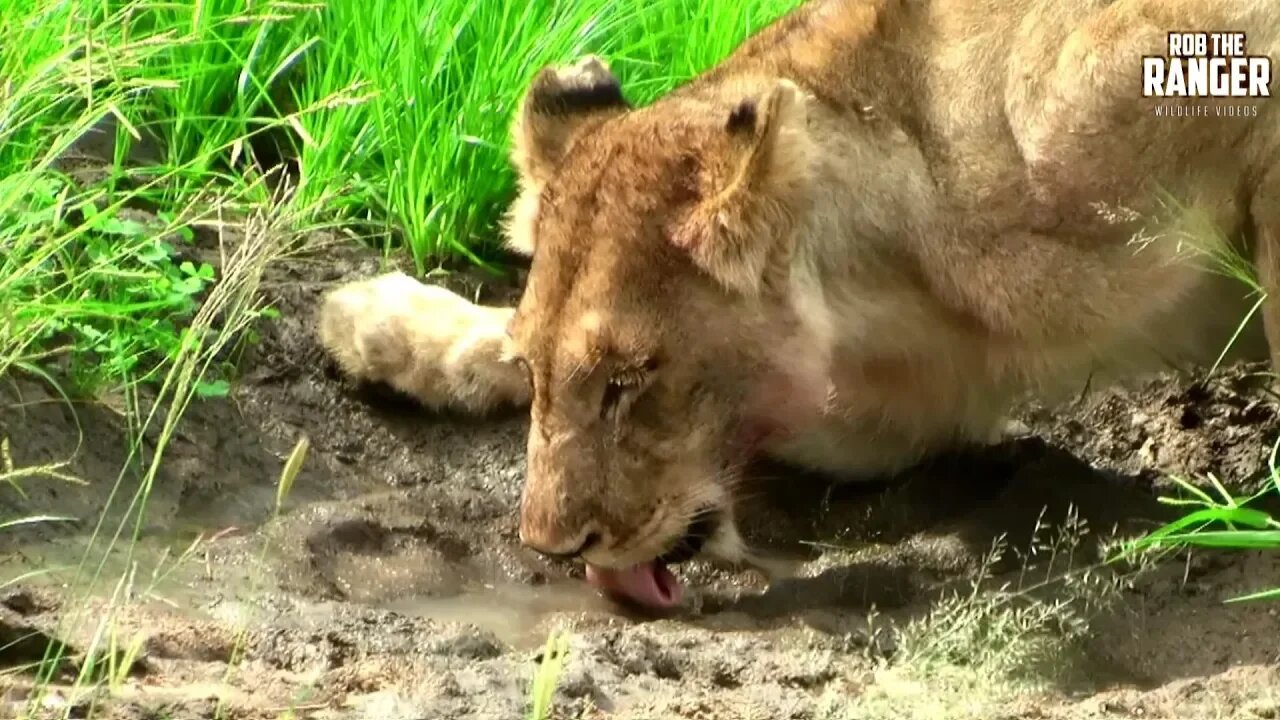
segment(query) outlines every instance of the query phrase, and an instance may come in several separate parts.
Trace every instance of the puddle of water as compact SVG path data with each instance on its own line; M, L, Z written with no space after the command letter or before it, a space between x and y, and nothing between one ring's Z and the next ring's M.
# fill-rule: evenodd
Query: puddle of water
M84 594L105 599L117 594L131 600L157 600L173 607L195 608L209 599L208 585L215 583L220 587L248 586L251 567L211 563L207 554L198 550L188 555L183 554L192 547L195 533L175 532L145 536L135 541L125 537L113 544L104 538L92 543L87 536L60 537L28 544L0 565L0 585L18 578L31 585L58 588L79 595Z
M542 622L558 613L613 613L613 608L608 602L583 582L570 580L538 586L530 586L512 582L488 583L467 588L464 592L444 597L413 597L381 603L380 607L406 615L440 622L470 624L494 634L501 642L517 648L532 649L545 642L547 629Z
M550 620L560 615L617 615L619 610L582 580L564 579L535 586L497 578L493 567L475 567L441 561L410 549L398 555L365 557L342 552L328 560L341 572L329 577L357 584L367 597L350 597L348 601L442 623L470 625L493 634L502 643L521 650L538 648L545 642ZM122 541L107 554L99 581L92 590L93 595L108 597L121 577L130 575L136 600L158 600L172 607L191 612L209 601L211 584L234 597L254 585L252 576L265 571L247 554L245 563L227 562L225 557L211 563L203 551L186 558L179 557L191 544L192 533L179 531L142 538L137 542ZM82 561L86 538L73 536L26 547L21 555L0 567L0 579L39 569L50 571L31 578L32 582L83 591L102 557L102 548L91 551L92 562L77 575L75 568ZM262 591L273 585L266 573L259 577ZM248 552L255 543L240 549Z

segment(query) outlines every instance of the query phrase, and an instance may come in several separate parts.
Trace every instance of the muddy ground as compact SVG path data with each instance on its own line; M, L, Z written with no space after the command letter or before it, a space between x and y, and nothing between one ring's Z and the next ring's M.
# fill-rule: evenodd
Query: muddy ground
M38 512L74 516L81 521L0 532L0 578L14 578L36 567L56 570L0 590L1 665L15 667L40 659L44 636L62 637L76 650L87 646L119 577L133 567L127 601L117 600L117 637L146 639L134 673L94 706L95 716L146 718L278 717L472 720L522 718L540 646L553 627L573 630L572 653L556 699L562 717L818 719L819 699L847 698L847 717L873 717L857 708L879 668L899 651L890 628L927 615L943 590L972 577L996 534L1023 548L1038 520L1062 520L1073 506L1093 530L1151 527L1168 512L1154 498L1173 491L1167 473L1200 478L1210 471L1241 492L1259 487L1267 451L1280 432L1276 403L1245 366L1235 366L1204 383L1173 374L1132 387L1095 392L1059 409L1027 407L1022 417L1031 433L996 448L942 456L891 482L839 488L779 466L755 469L744 526L750 540L800 561L799 576L768 587L755 575L691 563L680 570L692 592L673 618L641 618L594 595L575 566L547 561L519 546L513 519L523 474L524 419L518 413L480 420L429 414L376 388L355 387L338 376L317 345L311 327L319 294L334 284L382 271L375 257L347 248L284 261L271 272L266 292L283 316L264 325L229 399L195 402L169 448L131 555L95 551L105 582L85 597L62 566L77 563L126 457L123 420L100 404L69 407L34 378L15 378L0 385L0 437L9 437L16 466L73 458L69 469L89 483L81 487L40 479L25 482L26 499L0 486L0 519ZM1248 553L1196 553L1142 574L1094 624L1086 639L1058 656L1048 687L1006 701L1000 718L1280 717L1280 621L1275 603L1223 604L1231 596L1280 585L1280 556ZM277 478L288 452L304 436L311 450L281 513L273 513ZM93 699L71 694L66 667L45 704L71 703L82 717ZM9 677L0 716L19 709L30 682L21 673ZM118 511L137 485L137 470L126 473ZM513 290L479 288L481 300L510 299ZM242 628L244 657L233 657Z

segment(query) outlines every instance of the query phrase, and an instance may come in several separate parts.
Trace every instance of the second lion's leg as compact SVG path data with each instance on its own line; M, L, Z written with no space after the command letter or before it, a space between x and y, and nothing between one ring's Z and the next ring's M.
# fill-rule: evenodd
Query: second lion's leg
M481 414L503 405L524 407L529 401L529 388L523 372L506 358L506 326L514 309L479 306L444 288L423 284L403 273L394 272L340 286L326 294L318 313L318 329L321 343L349 378L384 383L434 410L449 408Z

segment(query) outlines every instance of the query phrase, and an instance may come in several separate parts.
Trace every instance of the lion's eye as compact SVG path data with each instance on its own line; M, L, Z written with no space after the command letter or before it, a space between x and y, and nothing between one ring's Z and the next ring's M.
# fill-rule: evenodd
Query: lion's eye
M609 419L615 416L626 394L636 386L625 383L618 378L611 378L606 386L601 405L601 419Z
M656 366L656 362L652 360L647 361L632 369L622 371L611 377L606 385L601 404L601 418L607 420L612 419L616 420L623 406L634 400L635 396L644 388Z

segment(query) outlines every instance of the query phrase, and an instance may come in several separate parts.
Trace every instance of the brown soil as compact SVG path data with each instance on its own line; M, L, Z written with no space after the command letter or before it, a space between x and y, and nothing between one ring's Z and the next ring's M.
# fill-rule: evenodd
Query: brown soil
M1211 471L1238 491L1255 490L1280 418L1246 366L1235 366L1202 383L1171 374L1134 387L1098 392L1064 408L1028 408L1023 418L1033 434L995 448L941 456L889 484L835 487L779 466L755 471L744 526L753 541L798 558L799 576L768 586L751 574L694 563L682 568L690 599L675 617L637 618L591 593L576 567L547 561L519 546L512 521L523 476L524 419L517 414L480 420L429 414L379 389L354 387L339 377L315 343L311 324L319 293L336 283L382 271L375 257L351 250L334 249L277 266L266 291L283 316L263 326L229 400L196 401L169 447L132 554L103 552L103 539L88 558L104 567L98 591L83 597L65 569L3 588L0 609L0 667L35 662L49 636L86 648L121 574L135 567L129 602L116 601L121 644L140 633L146 642L135 672L109 696L96 697L95 714L131 718L213 718L221 700L228 716L390 719L521 719L541 643L553 627L573 629L572 653L556 699L562 717L657 718L818 718L818 699L845 692L853 708L871 670L898 650L886 627L928 614L941 590L972 577L996 535L1006 533L1013 548L1026 547L1038 520L1061 521L1073 507L1094 531L1149 527L1171 513L1155 497L1174 491L1168 473L1200 478ZM1280 556L1257 553L1195 553L1143 575L1095 624L1086 642L1061 656L1048 689L1009 700L1004 718L1280 717L1276 604L1223 604L1232 596L1280 585ZM74 516L78 523L28 527L0 533L4 578L79 562L121 468L128 467L123 418L101 405L67 406L38 381L19 378L0 387L0 437L9 437L17 466L67 459L85 487L28 480L25 499L0 486L0 519L35 513ZM306 436L311 452L280 514L273 513L276 478L295 441ZM136 466L125 473L104 533L111 534L141 475ZM92 699L71 694L67 665L45 704L71 703L83 715ZM19 709L30 682L17 675L0 706ZM174 561L200 532L207 538L183 562ZM489 288L480 299L512 298L513 289ZM1022 561L1000 568L1016 577ZM243 659L233 658L243 628Z

